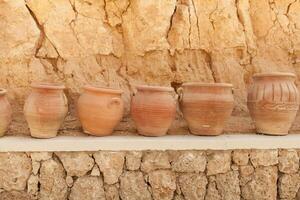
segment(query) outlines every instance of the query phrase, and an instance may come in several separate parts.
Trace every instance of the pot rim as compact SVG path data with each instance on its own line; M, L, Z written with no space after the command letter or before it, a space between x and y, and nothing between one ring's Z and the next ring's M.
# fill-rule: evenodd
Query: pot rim
M253 76L253 78L268 77L287 77L296 78L296 75L294 73L282 72L272 72L268 73L255 73Z
M32 83L31 86L32 88L43 89L61 90L65 89L65 86L63 84L57 83L41 82L37 82L39 83Z
M0 96L2 96L6 94L7 92L7 90L3 88L0 88Z
M194 82L187 82L182 84L183 88L185 86L193 86L208 87L227 87L232 88L233 86L232 84L228 83L210 83Z
M171 87L163 86L158 86L142 85L136 85L136 87L135 85L136 89L142 91L140 90L144 91L142 90L153 91L167 92L171 92L175 90Z
M107 87L92 85L86 85L82 87L84 88L82 89L90 91L102 92L107 93L117 94L121 94L124 92L120 89L116 89Z

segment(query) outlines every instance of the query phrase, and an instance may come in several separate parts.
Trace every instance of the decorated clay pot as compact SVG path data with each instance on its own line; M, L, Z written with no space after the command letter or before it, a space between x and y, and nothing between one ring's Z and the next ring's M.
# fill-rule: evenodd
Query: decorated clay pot
M173 121L175 117L176 111L176 101L173 96L174 89L170 87L149 86L141 85L136 87L137 91L132 98L131 103L131 115L134 121L137 128L139 134L146 136L161 136L166 134Z
M4 135L7 130L9 125L11 121L12 111L11 106L6 96L6 90L1 88L0 89L0 137Z
M188 124L191 133L197 135L218 135L222 134L224 126L227 121L231 115L234 105L234 99L232 93L232 85L224 83L202 83L192 82L183 84L181 88L178 89L180 106L184 118Z
M271 135L284 135L288 134L288 132L296 116L299 106L299 93L297 88L294 82L296 78L295 74L287 73L263 73L259 74L255 74L253 77L253 83L250 88L248 94L248 107L250 114L252 118L255 123L257 133L261 133Z
M104 136L112 134L115 127L119 123L123 116L124 104L121 97L122 90L106 88L90 86L85 86L83 94L80 97L78 101L78 113L84 132L91 135L98 136Z
M32 92L28 97L25 103L24 109L24 113L29 126L32 137L39 138L51 138L56 136L59 129L66 115L68 110L68 106L67 99L63 91L65 87L62 85L51 83L38 83L36 84L32 84Z

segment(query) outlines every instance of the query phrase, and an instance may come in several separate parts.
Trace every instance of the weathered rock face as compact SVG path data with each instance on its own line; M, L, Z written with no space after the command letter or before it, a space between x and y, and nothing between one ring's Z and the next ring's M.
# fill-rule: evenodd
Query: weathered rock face
M105 200L105 195L103 187L103 182L100 177L85 176L77 179L72 188L69 198L71 200L79 200L83 199L88 200L95 200L93 199Z
M79 176L77 177L83 176L89 171L91 170L94 165L94 161L87 153L83 152L60 152L55 154L58 156L67 172L67 175L70 176Z
M59 162L52 159L51 159L42 163L40 171L40 199L58 199L56 200L62 199L66 199L67 197L67 185L65 179L65 172L63 167Z
M11 200L16 199L62 199L78 199L137 200L153 200L157 199L176 200L271 200L279 199L286 200L296 199L300 197L300 176L298 154L300 150L296 149L282 149L278 150L250 150L186 151L142 151L114 152L106 151L66 153L67 152L43 153L0 153L0 200L5 199ZM41 164L37 171L31 170L36 163Z
M118 130L132 131L128 118L130 94L133 89L133 84L142 83L157 85L170 85L176 88L185 81L216 82L229 82L233 84L236 103L234 112L226 127L226 131L245 132L253 131L253 127L246 106L246 92L253 73L276 71L293 72L300 76L300 32L299 28L300 10L300 2L291 0L281 1L257 0L230 0L226 1L210 0L150 0L146 1L128 0L113 1L109 0L89 1L77 0L47 0L43 1L35 0L0 0L0 71L0 85L9 89L9 98L13 105L14 119L9 134L28 134L22 111L24 100L30 90L29 86L31 82L45 80L62 82L68 87L67 94L70 104L70 113L66 119L62 133L68 133L68 129L79 130L80 125L75 115L75 105L81 86L88 83L120 88L124 90L124 99L126 107L125 118ZM171 130L186 126L182 119L178 117ZM295 123L293 130L299 130L299 123Z
M27 154L21 153L0 153L0 188L1 188L8 191L15 190L24 190L26 186L27 180L29 178L31 171L31 163L30 158L25 155Z
M179 177L179 183L180 189L184 196L187 200L204 200L206 192L206 186L208 182L208 181L205 175L204 174L188 173L180 176Z
M169 200L173 199L174 193L174 192L176 189L176 178L175 173L169 170L156 170L158 171L154 171L149 174L149 182L151 186L153 199L156 200Z
M231 152L229 151L216 151L212 152L209 152L208 157L207 170L207 174L209 175L213 175L221 173L225 173L229 171L230 170L231 160Z
M136 172L126 171L120 178L120 193L121 199L128 200L137 200L141 199L148 200L152 199L151 196L151 195L147 188L147 185L141 172Z
M119 181L118 180L118 179L122 173L124 164L125 157L125 153L121 152L98 152L94 154L94 156L95 160L100 170L103 174L104 178L104 182L108 184L113 184Z

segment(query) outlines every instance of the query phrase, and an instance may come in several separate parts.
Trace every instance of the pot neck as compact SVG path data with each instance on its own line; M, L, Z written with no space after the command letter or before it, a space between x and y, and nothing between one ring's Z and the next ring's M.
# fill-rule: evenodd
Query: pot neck
M82 89L84 89L84 92L88 93L93 94L104 96L104 95L107 96L122 96L120 95L124 92L122 90L109 88L101 87L90 86L86 86Z
M273 81L294 81L296 80L296 76L294 74L290 73L263 73L259 74L255 74L253 77L254 81L260 81L264 82Z

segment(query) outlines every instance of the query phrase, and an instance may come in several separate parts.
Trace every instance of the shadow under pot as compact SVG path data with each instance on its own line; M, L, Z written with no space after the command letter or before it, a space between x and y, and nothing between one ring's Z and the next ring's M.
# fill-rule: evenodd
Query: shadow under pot
M134 121L137 128L139 134L146 136L161 136L166 135L168 130L175 118L176 110L176 101L174 98L174 89L170 87L149 86L141 85L136 87L137 91L133 96L131 102L131 115Z
M85 133L96 136L104 136L111 135L114 129L119 123L123 116L124 104L121 95L123 92L122 90L107 88L91 86L84 86L84 91L78 100L77 106L79 118Z
M196 135L213 136L222 134L226 121L230 118L234 105L234 99L232 93L232 85L224 83L202 83L193 82L189 83L184 83L181 88L178 89L179 97L180 108L187 123L189 127L190 132Z
M294 83L296 78L295 74L289 73L262 73L253 75L253 83L250 87L248 94L248 107L250 114L252 118L255 123L257 133L260 133L270 135L287 135L292 124L295 119L297 112L299 108L299 94L298 89Z
M7 130L12 119L12 111L11 106L6 96L6 90L1 88L0 89L0 137L4 136L4 135Z
M31 84L32 90L25 103L24 108L24 114L30 129L31 136L37 138L51 138L56 136L59 129L65 118L68 111L68 104L67 99L63 91L66 88L62 85L53 83L37 83L37 84Z

